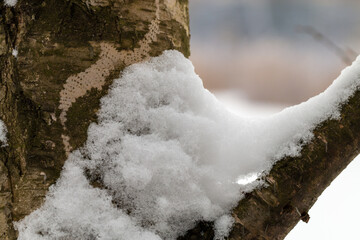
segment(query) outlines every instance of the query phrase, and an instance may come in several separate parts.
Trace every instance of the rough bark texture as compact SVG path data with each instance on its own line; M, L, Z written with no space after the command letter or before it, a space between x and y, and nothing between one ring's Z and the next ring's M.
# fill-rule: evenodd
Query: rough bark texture
M235 225L228 239L237 240L251 240L260 239L264 240L283 239L300 220L307 222L310 217L307 213L321 194L331 183L359 153L360 145L360 90L342 106L341 118L337 120L327 120L320 124L314 131L314 139L304 147L299 157L287 157L277 162L269 173L264 178L266 185L249 193L241 200L233 211L233 215L235 219ZM213 239L212 223L202 223L191 231L181 239Z
M68 152L82 145L86 139L86 132L90 122L96 121L96 112L99 106L99 100L106 92L111 80L118 77L123 68L133 63L141 61L151 56L156 56L166 49L176 49L189 56L188 4L186 0L19 0L14 8L7 7L0 3L0 69L1 73L0 86L0 117L5 123L8 129L8 137L9 147L0 149L0 239L16 239L16 234L11 223L23 218L41 205L49 186L55 182L59 175ZM15 48L18 52L17 58L12 53Z

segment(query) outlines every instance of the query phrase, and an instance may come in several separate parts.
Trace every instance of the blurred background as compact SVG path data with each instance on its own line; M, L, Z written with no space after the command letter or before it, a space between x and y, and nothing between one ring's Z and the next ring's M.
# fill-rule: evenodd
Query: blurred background
M191 53L191 59L196 67L197 72L202 78L206 88L216 91L231 89L255 101L270 101L279 103L294 104L299 103L324 90L347 64L351 63L355 58L360 47L360 14L360 1L341 0L219 0L190 0Z
M352 0L190 0L191 58L196 71L202 79L205 87L215 94L230 110L247 116L264 116L275 113L288 106L300 103L325 90L340 73L342 69L351 63L360 52L360 1ZM333 183L323 194L309 213L311 218L308 224L301 223L288 235L287 240L310 239L348 239L358 239L357 225L359 212L360 192L353 191L360 183L360 158L358 157Z

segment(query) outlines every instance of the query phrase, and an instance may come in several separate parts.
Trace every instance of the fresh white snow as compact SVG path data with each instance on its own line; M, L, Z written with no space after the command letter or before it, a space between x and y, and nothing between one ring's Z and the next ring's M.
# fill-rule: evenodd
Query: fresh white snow
M239 91L231 90L223 90L221 91L217 91L213 92L217 99L224 104L227 109L231 112L245 118L246 117L250 118L259 117L267 117L274 114L279 112L290 105L281 104L277 103L257 102L251 100L243 93Z
M224 215L218 218L214 223L215 236L214 239L219 240L221 240L228 236L231 230L232 226L234 222L234 218L231 215L227 214L228 215Z
M18 50L16 48L12 50L12 54L16 59L18 55Z
M83 169L74 155L69 158L65 164L61 177L55 186L51 188L44 205L39 209L24 219L21 223L17 225L19 232L19 240L24 239L28 240L37 239L46 239L50 240L65 239L69 238L82 240L95 239L152 240L160 240L155 234L138 227L136 219L133 219L121 210L114 207L111 201L111 196L104 191L90 186L88 181L83 173Z
M5 125L4 122L0 120L0 146L3 146L7 144L7 137L6 139L7 130Z
M4 0L5 5L10 7L14 7L17 3L17 0Z
M102 98L97 123L91 124L88 130L88 138L84 147L71 153L58 182L50 189L44 205L15 225L19 231L19 239L58 239L70 237L77 239L174 239L191 228L200 220L215 221L216 238L220 239L228 234L232 220L228 214L242 196L241 192L250 190L262 183L237 184L237 180L269 170L275 161L286 155L293 156L299 155L303 145L313 137L312 131L317 124L326 119L339 117L339 105L347 100L360 85L360 59L343 71L340 77L323 93L302 104L286 109L279 113L266 118L245 118L230 112L208 91L204 88L201 80L195 73L191 62L177 51L166 51L159 57L153 58L147 62L133 65L125 69L120 78L114 81L108 95ZM94 181L99 181L106 187L103 189L94 188L90 184L88 178Z

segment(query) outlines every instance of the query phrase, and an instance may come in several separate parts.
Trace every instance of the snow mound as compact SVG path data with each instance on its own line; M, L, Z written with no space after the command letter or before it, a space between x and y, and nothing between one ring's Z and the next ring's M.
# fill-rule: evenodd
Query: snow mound
M208 91L204 88L201 80L195 73L191 62L177 51L166 51L159 57L153 58L147 62L132 65L123 71L121 78L115 80L107 96L102 98L97 124L91 124L88 130L88 138L84 147L71 153L58 182L50 189L44 206L14 225L19 229L19 240L28 239L75 239L175 239L193 227L200 220L215 221L216 238L221 239L228 234L233 221L228 214L242 196L241 192L250 190L258 184L241 185L236 183L238 178L269 170L275 161L286 155L293 156L299 155L303 145L313 137L312 131L318 123L326 119L339 117L339 105L344 102L358 89L360 72L359 59L351 67L346 69L328 90L305 103L285 110L280 113L267 118L243 118L230 112ZM102 184L103 189L93 188L89 181Z

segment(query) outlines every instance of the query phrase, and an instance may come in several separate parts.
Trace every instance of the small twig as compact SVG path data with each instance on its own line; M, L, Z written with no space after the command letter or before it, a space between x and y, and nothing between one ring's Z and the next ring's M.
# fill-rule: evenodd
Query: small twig
M265 236L266 235L268 228L269 225L267 223L265 230L264 234L265 232Z
M317 138L321 140L325 145L325 151L327 154L328 150L328 143L325 137L324 137L320 135L317 137Z
M295 207L296 212L297 212L300 217L300 218L303 222L308 223L308 222L310 219L310 217L308 213L307 212L303 212L302 215L297 207Z
M302 215L296 206L295 209L299 216L301 217Z
M300 32L305 33L313 37L314 39L323 44L337 55L346 65L350 65L354 59L355 59L358 54L353 50L349 48L344 49L340 47L334 42L314 28L315 27L309 26L298 26L297 29Z

